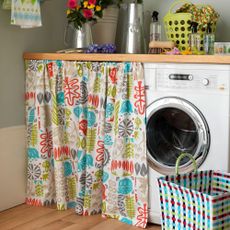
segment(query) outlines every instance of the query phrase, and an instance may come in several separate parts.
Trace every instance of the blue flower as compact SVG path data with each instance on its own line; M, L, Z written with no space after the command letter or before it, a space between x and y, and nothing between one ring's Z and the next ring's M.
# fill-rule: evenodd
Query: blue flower
M60 104L64 104L64 92L59 92L57 95L57 103Z
M86 154L86 164L89 168L89 166L93 166L93 158L90 154Z
M56 63L59 68L62 67L62 61L58 60L57 59Z
M88 82L88 76L86 75L84 75L82 79L84 82Z
M131 67L131 63L125 63L124 73L126 73L126 74L130 72Z
M103 172L102 180L104 184L109 178L109 174L107 172Z
M85 170L86 168L86 156L83 156L81 160L79 160L77 165L78 171L79 172L81 172Z
M64 175L67 176L71 175L72 173L72 166L70 162L64 162Z
M30 110L28 117L28 123L33 123L33 122L35 118L35 108L34 108Z
M70 202L68 202L67 205L68 208L75 208L76 204L76 202L72 201Z
M120 112L123 113L133 113L133 108L131 103L130 100L126 100L122 103Z
M132 225L132 220L131 220L127 218L123 217L120 221L127 224Z
M94 112L88 112L87 117L88 123L88 127L93 127L93 125L94 125L96 121L96 117Z
M37 150L34 148L28 148L27 153L28 154L28 158L33 158L34 159L39 158L39 154Z
M102 180L104 184L109 178L109 174L105 172L103 172L103 175Z
M77 155L78 161L81 157L83 152L81 150L77 150Z
M81 172L85 170L87 166L88 167L93 166L93 157L89 154L84 155L80 160L79 160L77 165L78 171L79 172Z
M119 182L118 187L118 193L121 194L126 195L132 192L133 188L133 184L131 180L127 178L123 179L122 178Z
M88 108L83 108L84 119L85 118L87 118L88 114Z
M112 116L114 109L114 107L112 103L108 103L106 106L106 118L110 117L111 116Z
M81 113L82 113L82 108L78 106L75 108L74 107L74 112L75 116L79 118Z
M52 157L51 162L52 167L54 167L54 157L53 159Z
M112 137L109 135L105 135L104 139L105 145L107 145L111 146L113 144Z

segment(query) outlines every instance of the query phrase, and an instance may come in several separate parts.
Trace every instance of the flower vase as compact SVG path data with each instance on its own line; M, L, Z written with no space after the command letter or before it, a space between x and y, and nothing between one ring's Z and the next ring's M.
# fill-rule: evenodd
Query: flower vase
M119 8L115 5L109 5L103 12L103 17L97 20L97 23L92 26L93 42L96 44L106 44L110 43L111 44L115 44L116 31L117 27L118 16L119 12Z
M81 28L78 29L73 26L72 24L68 24L65 31L65 35L64 42L67 47L79 50L79 52L83 51L88 48L88 46L92 44L93 42L91 28L91 23L84 23Z

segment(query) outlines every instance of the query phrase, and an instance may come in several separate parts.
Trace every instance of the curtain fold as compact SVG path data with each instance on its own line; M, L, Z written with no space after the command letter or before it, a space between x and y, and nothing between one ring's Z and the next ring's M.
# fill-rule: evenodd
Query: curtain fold
M59 210L64 210L68 208L75 208L77 215L90 215L100 213L108 217L116 218L123 222L145 228L147 221L147 193L148 189L147 174L145 130L145 98L143 68L140 63L79 62L73 61L47 61L27 60L26 65L26 111L28 164L27 203L33 205L48 205L55 202Z

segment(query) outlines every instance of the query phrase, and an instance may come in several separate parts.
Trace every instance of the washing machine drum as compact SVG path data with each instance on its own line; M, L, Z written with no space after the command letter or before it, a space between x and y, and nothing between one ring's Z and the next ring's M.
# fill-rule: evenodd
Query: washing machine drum
M181 98L171 97L167 97L156 101L147 107L147 144L149 164L153 169L165 175L174 174L176 161L179 155L184 152L192 154L197 163L198 167L203 163L208 153L210 142L210 136L208 125L204 117L198 109L191 103ZM180 164L180 173L187 172L194 170L193 169L192 163L189 158L184 158Z

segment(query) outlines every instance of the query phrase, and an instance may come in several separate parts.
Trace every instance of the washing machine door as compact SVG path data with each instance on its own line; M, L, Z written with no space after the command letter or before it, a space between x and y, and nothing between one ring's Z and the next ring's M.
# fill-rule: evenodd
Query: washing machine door
M174 174L176 161L179 155L184 152L189 153L195 157L198 167L203 163L208 153L210 144L210 134L207 122L199 110L191 103L181 98L173 97L165 97L154 102L147 107L147 144L149 165L155 170L164 175ZM193 170L192 163L189 158L184 158L180 164L180 173L188 172Z

